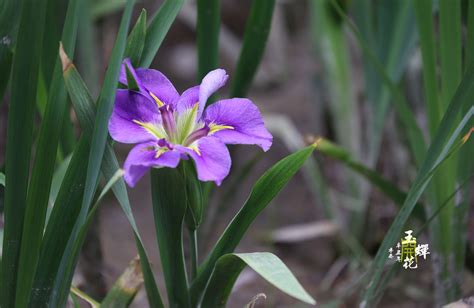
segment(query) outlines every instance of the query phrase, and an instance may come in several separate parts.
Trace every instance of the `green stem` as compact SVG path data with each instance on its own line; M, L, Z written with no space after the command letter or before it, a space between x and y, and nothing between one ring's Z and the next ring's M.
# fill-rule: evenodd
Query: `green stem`
M198 251L197 234L197 230L194 230L188 229L189 233L190 242L191 262L191 281L197 276L198 260Z

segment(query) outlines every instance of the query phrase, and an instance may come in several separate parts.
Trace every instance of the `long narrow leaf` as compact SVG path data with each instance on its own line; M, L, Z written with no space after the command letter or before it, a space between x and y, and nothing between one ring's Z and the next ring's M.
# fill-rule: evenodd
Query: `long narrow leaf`
M33 290L30 302L32 307L42 307L47 305L53 292L56 292L53 288L55 278L59 268L60 263L76 221L79 214L84 190L84 185L86 174L87 162L84 158L90 150L89 143L90 137L83 135L79 140L73 153L70 163L60 187L57 198L44 233L40 256L36 274L33 286Z
M13 51L16 39L16 35L18 30L19 16L20 10L17 8L21 7L21 0L17 1L4 1L0 9L0 39L1 37L0 46L0 72L3 72L0 75L0 105L2 104L4 92L9 80L12 61Z
M135 0L128 0L122 19L114 48L109 63L105 78L103 87L100 94L97 105L97 111L94 124L94 129L91 142L91 148L88 160L87 175L84 194L82 216L84 218L91 203L98 180L102 160L105 148L108 132L108 121L112 112L119 75L122 60L126 45L126 38L133 8ZM81 219L78 224L82 224Z
M187 203L187 197L183 190L185 190L185 183L183 174L178 169L164 168L159 169L152 169L151 175L153 208L155 225L160 254L161 261L167 289L169 305L171 307L189 307L189 299L186 270L183 252L183 224Z
M446 157L451 147L466 124L471 119L474 112L474 107L471 107L461 123L457 126L457 119L460 111L471 103L470 99L474 94L474 64L469 66L462 81L455 94L445 114L438 130L429 149L426 157L409 192L404 204L396 217L378 251L373 263L371 272L372 276L369 286L364 295L363 303L368 306L372 302L375 291L379 283L381 276L388 254L388 248L394 244L401 233L403 228L418 200L429 183L433 175L433 171L437 168Z
M338 13L346 22L359 43L364 54L373 66L379 76L382 80L392 96L395 109L397 111L397 115L403 123L414 158L417 165L421 165L426 152L426 148L422 132L417 123L408 103L398 87L394 83L385 71L383 66L378 60L362 37L360 33L348 17L343 11L335 0L332 0L332 3Z
M125 58L130 58L132 64L136 66L140 63L140 58L141 58L144 47L146 35L146 19L147 14L145 9L143 9L140 15L137 20L137 21L128 38L125 53Z
M198 59L198 80L202 80L207 73L212 70L217 68L219 63L219 41L220 19L220 0L197 0L197 37Z
M438 96L436 73L436 55L433 29L432 6L432 0L421 0L419 1L414 1L413 3L415 11L417 24L420 40L420 45L422 54L424 91L430 132L432 136L436 131L436 129L442 116L442 110Z
M297 299L309 304L316 305L315 301L304 289L299 283L295 277L282 261L272 253L264 252L262 253L237 253L227 254L219 258L216 264L205 293L203 300L202 307L225 307L234 284L243 269L248 266L271 284L285 293Z
M377 172L354 160L349 152L333 143L324 139L320 139L317 149L318 152L337 160L345 164L349 168L360 175L366 178L370 183L376 187L395 203L400 206L402 205L407 196L406 192L401 191L399 188L384 178ZM414 215L419 219L423 220L425 216L422 207L420 206L415 208Z
M0 291L0 298L2 307L14 307L16 279L18 268L18 262L26 203L31 151L32 145L34 111L39 69L40 53L42 44L46 5L46 0L37 1L33 0L23 0L20 7L21 15L15 54L13 60L11 83L11 96L8 120L6 155L6 162L5 213L5 218L2 267L2 287Z
M184 0L166 0L160 7L159 11L156 14L152 19L150 24L147 30L145 44L139 67L149 67L151 64L154 57L176 17L184 2Z
M35 270L40 253L41 240L44 227L56 157L61 128L58 123L62 124L63 119L67 111L67 97L62 74L62 66L58 55L54 71L46 109L40 129L35 161L29 188L25 216L25 221L22 240L17 284L16 307L26 307L33 282ZM78 14L82 8L83 1L70 0L62 37L65 51L73 55L75 47L79 18Z
M242 47L231 88L231 97L243 97L247 92L257 71L259 65L264 52L271 25L272 17L275 5L275 0L261 0L257 1L253 1L249 17L246 24Z
M112 189L133 230L138 251L142 265L147 293L150 304L154 307L163 307L162 300L155 282L149 261L147 256L131 209L125 184L123 179L119 179ZM64 73L65 82L75 110L77 114L81 127L85 130L91 132L93 127L95 107L90 94L84 82L74 66L64 54L63 62L67 64L67 68ZM109 180L119 167L117 159L111 145L107 144L105 149L103 161L101 167L101 171L105 179Z
M253 221L257 216L283 188L301 167L316 148L316 143L290 155L281 160L263 174L254 186L249 197L241 209L228 226L206 259L198 270L198 275L191 285L191 302L193 306L197 305L201 300L202 294L214 267L218 259L225 254L233 252Z

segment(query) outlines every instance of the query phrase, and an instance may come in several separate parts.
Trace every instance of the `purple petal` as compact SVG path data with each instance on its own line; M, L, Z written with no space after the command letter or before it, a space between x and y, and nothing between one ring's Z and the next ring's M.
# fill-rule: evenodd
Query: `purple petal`
M200 86L195 86L193 87L188 89L182 93L182 94L176 103L176 106L178 113L182 113L184 111L193 107L199 100L199 90Z
M181 153L173 150L169 150L163 153L157 158L156 158L158 142L154 141L155 142L150 142L138 144L130 151L124 164L124 171L125 169L124 179L130 187L134 187L140 178L152 167L168 167L175 168L179 164Z
M203 79L200 86L199 97L199 103L198 118L200 117L203 111L207 101L209 97L213 94L219 89L224 86L228 78L226 71L222 69L217 69L208 73Z
M139 68L135 70L132 67L129 59L125 59L121 69L120 76L119 80L121 84L128 85L126 75L125 65L129 64L129 68L136 80L141 92L147 96L152 98L149 94L150 91L157 97L165 104L171 104L176 101L180 96L171 82L165 75L158 71L153 69L149 69Z
M199 152L199 154L194 150L184 146L176 145L176 149L191 156L195 163L199 181L214 181L218 185L220 185L223 179L228 175L231 165L231 158L226 146L217 138L210 136L199 139L195 144L194 144Z
M265 151L269 149L272 143L272 136L265 127L261 114L257 106L247 99L239 98L233 98L219 101L211 105L206 109L203 117L205 122L210 126L212 135L218 138L223 142L227 144L255 144L259 146ZM226 128L212 132L212 124L216 125L231 126L232 129Z
M152 101L145 96L137 92L126 90L117 90L115 103L112 115L109 121L109 131L112 138L118 142L127 143L139 143L156 139L155 137L141 126L134 122L134 120L147 123L159 124L161 118L156 103Z

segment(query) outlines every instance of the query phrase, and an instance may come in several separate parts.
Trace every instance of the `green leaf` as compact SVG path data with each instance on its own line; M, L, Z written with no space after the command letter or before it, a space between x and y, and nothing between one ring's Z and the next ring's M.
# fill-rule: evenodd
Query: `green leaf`
M93 18L93 19L97 19L109 14L111 14L122 9L126 5L127 1L125 0L101 0L99 1L95 1L91 3L95 3L94 4L91 9L91 14Z
M371 268L372 277L367 290L364 295L363 304L370 306L374 296L375 291L379 284L384 265L387 260L388 252L389 247L393 246L399 237L405 224L419 199L429 183L436 168L446 159L453 144L456 140L464 127L471 120L474 113L474 107L471 106L461 122L457 126L457 119L461 110L470 104L472 104L471 99L474 94L474 63L466 71L465 75L452 100L445 114L419 171L403 205L387 233L378 251Z
M307 293L284 263L274 254L266 252L260 253L237 253L227 254L219 258L216 264L205 293L203 299L202 307L225 307L228 299L236 280L244 268L248 266L268 282L283 292L301 301L312 305L316 304L315 300Z
M49 198L49 205L51 205L52 206L55 202L57 198L61 185L64 179L66 173L69 167L70 162L72 157L72 155L70 155L64 159L58 167L53 176L51 187L51 190ZM46 216L49 217L49 214Z
M365 42L361 34L349 18L343 11L335 0L330 0L337 12L345 21L359 43L365 56L383 82L392 96L394 107L398 116L402 123L407 135L409 144L417 166L421 165L426 153L426 148L422 132L418 125L406 99L400 90L392 80L390 75L385 71L384 67L372 51L367 42ZM383 115L376 114L375 116L378 120L383 121L385 112L384 110ZM369 150L369 154L379 152L374 149L379 147L374 145L373 150ZM381 124L375 124L376 130L381 131ZM396 67L394 70L394 74L400 68ZM408 2L402 1L404 3Z
M77 297L81 299L89 304L91 308L99 308L100 306L101 305L89 296L77 288L75 287L71 287L71 294L74 301L74 297ZM81 305L77 304L78 307L81 307L79 306Z
M198 80L202 80L207 73L212 70L217 68L219 64L219 42L220 18L220 0L197 0L197 37L198 59Z
M143 275L140 266L140 262L138 258L132 260L128 266L118 279L114 284L112 288L107 294L100 306L104 308L124 308L130 305L143 284Z
M87 171L87 178L86 178L82 209L82 219L77 223L81 224L87 212L92 200L98 180L100 169L108 134L108 121L111 115L115 98L117 85L123 56L125 49L127 33L135 0L128 0L122 19L117 37L108 66L103 85L97 104L97 111L94 124L94 129L92 134L91 147L88 160Z
M432 2L431 0L422 0L413 2L420 41L420 45L422 54L423 68L424 96L426 104L429 128L431 136L435 133L440 121L442 117L442 112L441 103L438 97L438 93L436 67L436 56L435 41L433 29Z
M17 34L19 21L20 11L18 8L21 7L21 0L17 1L4 1L0 9L0 39L1 37L0 46L0 72L3 72L0 75L0 107L3 102L3 95L9 80L12 62L13 52Z
M5 186L5 176L4 174L0 172L0 185Z
M200 302L203 292L215 265L218 259L225 254L233 252L253 221L261 211L263 211L270 202L289 181L300 168L316 148L316 144L313 144L284 158L277 163L265 172L255 184L247 200L241 209L228 226L206 259L198 270L198 276L193 281L191 285L191 296L192 306L196 305Z
M30 301L31 307L43 307L48 304L52 293L57 291L53 287L56 276L69 239L80 211L84 189L84 185L87 168L87 160L83 158L89 153L89 143L90 137L83 135L79 140L73 153L70 163L63 180L44 233L41 249L41 253L33 286L34 291Z
M146 35L146 23L147 13L145 9L143 9L137 21L128 38L125 53L125 58L130 58L132 65L137 66L140 62L140 58L141 58L144 47Z
M154 307L163 307L162 301L144 248L130 205L126 188L124 181L121 178L112 189L133 230L137 248L140 258L145 281L145 285L149 302ZM68 67L64 73L65 82L73 105L79 120L81 126L86 132L91 132L93 128L95 107L90 94L84 82L73 64L69 62L68 58L64 54L63 62L68 63ZM119 165L112 147L108 142L105 149L104 156L101 167L101 171L105 179L110 179L117 169L119 169Z
M366 46L361 45L362 49L368 49L374 53L374 59L379 62L387 77L381 78L379 68L374 67L373 60L364 55L365 78L368 101L371 105L371 117L367 126L369 139L367 156L370 166L375 163L378 156L383 127L391 98L395 102L400 99L395 97L387 82L398 83L406 67L411 54L416 46L416 37L415 20L411 1L388 0L382 1L360 0L353 3L356 11L356 20L361 29L359 44L364 40ZM337 1L331 0L334 6ZM352 24L345 22L352 28Z
M186 193L182 193L185 186L185 181L181 170L168 168L151 169L151 180L153 209L156 232L160 253L160 257L168 294L169 307L189 307L189 297L186 272L183 251L183 222L186 211L187 203Z
M384 178L378 173L359 162L354 160L349 152L335 144L325 139L319 139L318 144L317 151L325 155L344 163L347 167L367 179L370 183L376 187L395 203L400 206L402 205L407 196L406 192L402 191L389 181ZM414 209L414 214L419 220L424 220L425 216L422 206L420 205Z
M165 0L154 17L152 19L148 28L147 28L145 44L139 67L149 67L159 48L183 4L185 0Z
M62 74L62 66L58 55L49 92L48 101L43 119L40 127L38 144L36 148L36 155L29 187L25 213L23 234L21 246L17 283L16 307L27 307L40 252L41 241L44 229L49 198L60 134L62 121L67 111L67 97ZM67 52L73 54L75 47L79 17L78 13L82 8L83 1L77 0L70 0L62 37L64 47Z
M244 97L250 87L251 84L256 73L264 52L268 36L270 32L271 22L275 4L275 0L261 0L257 1L253 1L248 19L246 24L242 47L231 88L231 97Z
M92 207L85 220L80 226L76 223L72 232L72 236L69 238L64 255L63 255L55 281L53 289L56 291L52 293L52 296L48 304L48 307L64 307L66 304L74 272L74 268L78 261L79 253L85 239L89 227L92 222L96 212L100 205L103 198L114 185L123 175L123 170L119 169L115 173L106 184Z
M19 9L21 13L17 42L13 59L11 81L11 93L8 118L5 173L6 179L4 213L5 217L2 268L2 280L0 292L1 307L14 307L16 293L15 289L18 269L18 263L26 204L30 163L30 157L33 141L33 132L36 92L37 88L45 19L47 1L43 0L23 0Z

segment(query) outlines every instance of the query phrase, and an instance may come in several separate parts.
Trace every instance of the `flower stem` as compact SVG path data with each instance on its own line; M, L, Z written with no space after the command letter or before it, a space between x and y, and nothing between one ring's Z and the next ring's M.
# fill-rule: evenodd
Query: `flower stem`
M197 234L197 230L188 229L189 233L190 242L191 262L191 281L197 276L198 258L198 253Z

